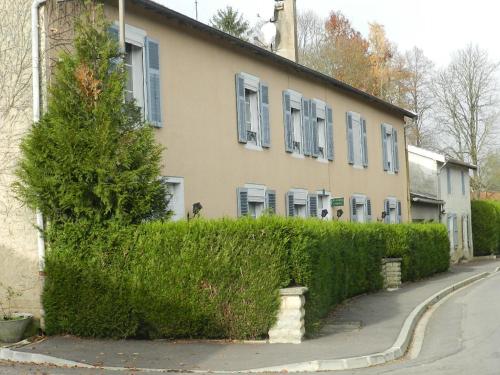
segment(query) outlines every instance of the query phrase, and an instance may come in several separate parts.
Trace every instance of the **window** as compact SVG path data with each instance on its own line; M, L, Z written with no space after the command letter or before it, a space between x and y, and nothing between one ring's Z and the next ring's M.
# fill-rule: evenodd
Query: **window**
M287 216L292 217L300 217L304 218L308 217L308 204L311 205L312 200L309 199L308 192L303 189L293 189L286 193L286 198Z
M450 249L453 250L458 248L458 224L457 215L452 213L449 213L447 217L447 226L450 243Z
M166 182L168 190L167 195L168 202L167 209L172 212L172 220L176 221L184 219L185 215L184 189L184 178L180 177L164 177L164 181Z
M347 114L347 131L346 129L348 148L347 146L348 154L348 163L356 167L368 167L368 156L367 143L366 124L366 120L357 113L349 112Z
M350 202L351 220L352 222L365 223L371 221L372 211L371 200L364 195L355 195L350 198Z
M324 160L333 160L333 113L331 108L323 102L316 99L309 99L303 98L301 94L291 90L287 90L283 92L283 99L285 142L285 151L296 155L312 156Z
M397 130L393 126L386 124L382 124L381 127L383 165L384 171L387 171L391 173L399 173L399 168L398 143Z
M402 210L401 201L393 197L388 197L384 202L384 222L388 224L394 224L402 222Z
M162 127L162 119L160 77L160 66L159 43L146 36L145 31L126 24L125 29L126 42L125 46L124 67L127 74L127 78L125 90L125 96L126 100L130 100L135 99L144 116L151 124L157 127ZM118 27L115 23L109 30L112 37L118 40Z
M276 194L274 190L268 190L265 185L247 184L242 188L237 188L237 197L238 217L247 216L254 218L257 218L261 216L265 213L273 214L276 213Z
M325 220L330 220L331 218L331 212L330 201L331 195L330 193L323 190L324 191L319 191L317 192L318 202L318 211L317 216L322 219Z
M237 117L237 122L238 142L248 145L248 148L261 150L262 147L266 148L270 147L269 109L269 97L268 86L261 82L258 78L245 73L236 74Z

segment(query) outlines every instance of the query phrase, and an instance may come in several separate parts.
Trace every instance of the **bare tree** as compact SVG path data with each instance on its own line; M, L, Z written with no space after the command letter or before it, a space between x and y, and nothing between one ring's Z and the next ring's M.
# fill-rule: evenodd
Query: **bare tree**
M474 45L470 45L455 54L452 61L447 68L440 71L436 77L433 90L437 101L436 123L442 133L442 151L446 154L463 161L468 161L480 166L486 154L496 144L495 129L498 118L498 88L496 76L499 64L490 62L487 52ZM481 187L480 174L476 173L472 183L473 190L478 193Z
M305 64L311 55L319 52L325 39L325 20L320 18L313 10L307 10L307 11L299 13L297 20L297 38L298 46L299 62Z
M433 62L425 56L421 49L416 47L406 52L404 57L406 69L410 73L404 83L406 86L406 107L417 114L418 118L414 121L413 125L409 130L409 142L419 147L429 148L433 145L432 130L429 121L429 114L434 102L434 97L431 91L431 82L433 74L434 66Z
M12 209L14 203L10 193L10 185L12 181L12 175L16 160L20 139L30 120L31 98L31 49L30 0L0 0L0 125L0 188L2 192L0 199L0 213L4 214Z

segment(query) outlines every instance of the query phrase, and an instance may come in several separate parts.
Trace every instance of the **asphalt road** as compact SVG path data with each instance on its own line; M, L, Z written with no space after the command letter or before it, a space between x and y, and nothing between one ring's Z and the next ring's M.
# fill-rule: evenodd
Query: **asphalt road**
M330 375L371 375L375 374L406 375L500 375L500 273L480 281L467 288L456 293L435 310L426 327L423 343L419 356L415 359L404 359L388 365L353 371L334 372ZM102 374L127 375L138 373L133 371L127 372L104 371L100 370L65 369L4 363L0 362L0 375L34 375L93 375Z

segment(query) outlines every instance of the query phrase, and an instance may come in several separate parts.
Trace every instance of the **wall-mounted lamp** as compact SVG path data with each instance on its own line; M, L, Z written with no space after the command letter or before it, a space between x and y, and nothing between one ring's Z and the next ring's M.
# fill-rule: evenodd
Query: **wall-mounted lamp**
M193 214L194 216L198 215L203 207L200 202L197 202L193 204L193 209L192 207Z
M321 217L324 218L328 215L328 210L326 209L322 209L321 213Z
M342 213L344 213L342 209L338 209L336 213L338 219L339 218L344 214Z
M385 211L384 210L381 214L382 219L385 219L386 215L387 217L387 212Z

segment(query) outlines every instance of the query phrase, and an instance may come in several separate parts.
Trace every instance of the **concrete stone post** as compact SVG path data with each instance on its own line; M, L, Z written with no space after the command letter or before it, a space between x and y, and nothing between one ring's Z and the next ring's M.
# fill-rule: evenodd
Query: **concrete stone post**
M382 261L382 274L384 282L384 289L390 290L394 290L398 289L401 285L401 266L402 258L383 258Z
M290 288L280 289L281 302L276 324L269 330L269 343L291 343L298 344L302 342L305 332L305 328L304 321L305 311L304 307L305 303L305 293L309 290L305 287L292 287Z

